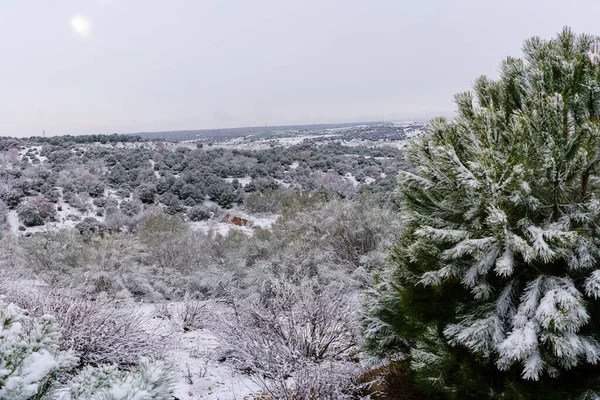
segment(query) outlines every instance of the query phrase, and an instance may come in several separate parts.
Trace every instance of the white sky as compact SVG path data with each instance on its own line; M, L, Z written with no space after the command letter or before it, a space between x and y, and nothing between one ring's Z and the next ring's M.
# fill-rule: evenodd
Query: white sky
M523 40L533 35L551 38L567 24L576 32L600 34L600 1L537 1L321 0L26 0L1 0L0 13L0 136L39 135L44 128L48 134L112 133L306 123L344 122L389 119L423 119L440 114L453 114L452 94L469 89L476 76L483 74L495 77L500 61L508 55L519 56Z

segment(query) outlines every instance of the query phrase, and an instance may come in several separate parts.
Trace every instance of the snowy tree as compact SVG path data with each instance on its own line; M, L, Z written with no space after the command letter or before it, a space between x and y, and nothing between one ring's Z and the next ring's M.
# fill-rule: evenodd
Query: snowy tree
M46 220L50 218L53 218L56 212L53 204L42 195L39 195L20 204L17 210L19 218L25 226L34 226L43 225Z
M46 315L40 318L33 319L26 316L23 310L14 305L0 301L0 398L13 400L40 398L48 391L57 374L69 370L74 367L77 362L77 357L71 352L64 352L59 350L58 342L59 332L52 317Z
M415 167L414 173L400 172L399 191L405 228L391 254L390 269L377 276L377 285L367 302L363 324L366 347L376 356L402 358L410 368L410 375L424 391L442 398L597 398L600 394L600 300L600 190L598 186L600 158L600 69L588 54L589 46L600 39L589 35L575 35L566 27L554 40L530 39L523 44L524 59L508 58L502 63L498 81L483 76L476 80L473 91L456 95L457 115L452 121L438 118L431 121L427 132L410 143L406 157Z

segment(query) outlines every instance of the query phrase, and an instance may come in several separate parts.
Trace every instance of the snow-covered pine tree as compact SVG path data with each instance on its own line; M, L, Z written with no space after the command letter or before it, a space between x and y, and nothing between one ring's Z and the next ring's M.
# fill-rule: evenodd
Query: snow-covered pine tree
M391 254L390 269L377 277L377 286L367 301L363 325L366 347L375 355L405 360L413 380L433 398L553 398L600 398L600 204L600 67L590 49L600 38L588 35L575 35L566 27L555 39L547 41L537 37L524 41L524 59L508 58L502 64L498 81L480 76L471 92L456 94L457 116L450 121L438 117L430 122L427 133L413 140L406 153L416 172L402 172L398 181L405 228Z

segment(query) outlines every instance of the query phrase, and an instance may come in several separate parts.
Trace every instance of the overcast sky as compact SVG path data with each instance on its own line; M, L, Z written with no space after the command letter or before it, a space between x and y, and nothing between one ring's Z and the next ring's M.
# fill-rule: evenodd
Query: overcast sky
M313 0L52 0L1 0L0 13L0 135L21 136L41 134L43 128L49 134L113 133L246 126L379 120L424 119L440 114L453 114L452 94L469 89L477 75L496 76L500 60L508 55L519 56L523 39L535 35L550 38L568 24L577 32L600 34L600 1L543 1Z

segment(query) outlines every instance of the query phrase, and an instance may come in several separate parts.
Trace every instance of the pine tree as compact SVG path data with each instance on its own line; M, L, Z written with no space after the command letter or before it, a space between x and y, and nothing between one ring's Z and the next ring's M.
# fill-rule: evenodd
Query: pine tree
M411 141L406 157L415 167L414 172L400 172L399 193L405 226L390 256L390 269L376 277L377 285L368 298L363 323L366 347L376 356L399 359L409 367L410 377L433 398L532 398L539 399L600 398L600 186L600 67L594 51L598 36L575 35L566 27L553 41L533 37L523 44L524 59L508 58L501 64L500 79L477 78L472 92L456 94L457 115L451 120L436 118L430 122L427 133Z

